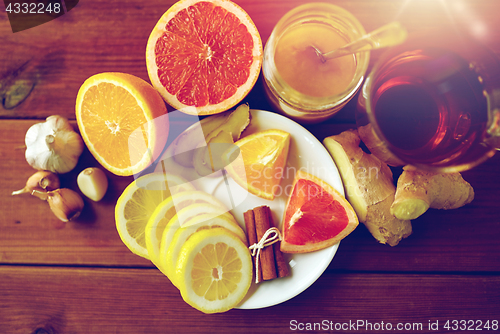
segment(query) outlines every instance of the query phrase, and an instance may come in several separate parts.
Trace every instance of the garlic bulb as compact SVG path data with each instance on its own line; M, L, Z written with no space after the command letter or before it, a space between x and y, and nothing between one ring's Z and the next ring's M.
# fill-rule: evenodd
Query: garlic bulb
M28 129L25 139L26 149L25 156L28 163L34 168L40 170L48 170L57 173L65 173L70 171L75 167L84 148L84 144L81 137L73 128L66 118L58 115L48 116L45 122L35 124Z

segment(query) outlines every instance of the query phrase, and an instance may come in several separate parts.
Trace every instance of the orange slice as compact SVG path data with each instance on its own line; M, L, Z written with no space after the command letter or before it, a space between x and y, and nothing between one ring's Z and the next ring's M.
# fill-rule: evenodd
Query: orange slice
M271 129L254 133L239 140L226 151L223 155L223 161L227 164L226 169L229 175L241 186L251 193L258 196L266 199L273 200L277 192L279 192L279 187L283 174L287 159L290 141L290 134L284 131L276 129Z
M100 73L89 78L84 82L79 91L76 102L76 115L78 126L84 141L91 153L102 166L111 172L118 175L130 175L138 173L151 164L160 154L166 143L169 127L167 111L164 101L152 86L143 80L130 74L120 73Z
M358 219L352 207L344 197L331 186L319 178L299 170L296 175L286 207L283 220L281 250L288 253L302 253L316 251L334 245L353 231L358 226Z
M151 82L168 104L186 113L196 115L206 115L220 113L233 107L245 97L254 85L259 75L262 62L262 43L258 30L246 12L236 4L228 0L180 0L165 12L152 31L148 40L146 52L146 63Z

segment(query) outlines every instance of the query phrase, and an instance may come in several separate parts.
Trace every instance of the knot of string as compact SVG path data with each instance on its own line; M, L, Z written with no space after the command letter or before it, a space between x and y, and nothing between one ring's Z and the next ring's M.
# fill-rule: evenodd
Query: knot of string
M262 249L275 243L282 240L281 234L278 228L272 227L267 230L259 241L259 242L249 246L249 248L252 252L251 251L251 255L255 257L256 279L255 283L259 283L259 279L260 255Z

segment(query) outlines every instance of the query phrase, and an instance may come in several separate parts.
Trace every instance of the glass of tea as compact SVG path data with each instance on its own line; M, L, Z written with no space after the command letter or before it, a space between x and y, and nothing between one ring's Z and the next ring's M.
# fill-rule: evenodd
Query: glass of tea
M481 163L493 155L500 144L500 62L492 52L472 39L452 32L431 36L421 36L410 39L405 43L392 49L381 57L367 77L358 100L356 120L360 137L371 152L392 166L403 165L413 165L417 168L442 172L454 172L467 170Z

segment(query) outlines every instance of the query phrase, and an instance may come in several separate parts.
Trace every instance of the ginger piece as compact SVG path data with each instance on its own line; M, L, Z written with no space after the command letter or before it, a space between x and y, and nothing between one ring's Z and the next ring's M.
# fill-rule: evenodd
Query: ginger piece
M358 131L360 138L362 138L363 142L372 154L388 165L393 167L404 166L404 162L391 153L384 142L378 137L374 130L372 125L370 123L366 125L358 127Z
M415 219L420 216L430 208L447 210L461 207L471 202L474 197L474 191L471 185L463 179L460 173L452 173L446 174L418 171L409 166L405 166L401 175L398 180L395 200L391 207L391 213L400 219Z
M412 230L410 221L398 219L390 213L390 208L395 196L396 189L390 168L373 154L365 153L359 146L361 141L357 130L347 130L338 135L327 137L323 142L335 161L340 173L346 193L346 197L353 207L360 222L364 223L375 239L381 243L396 246L400 240L410 235Z
M344 185L346 196L355 210L361 222L366 221L368 206L381 202L395 192L395 188L391 171L387 165L382 163L377 157L366 153L359 147L360 139L356 130L347 130L338 135L325 138L324 143L332 156L339 169Z
M199 175L203 176L207 176L224 167L221 157L224 146L226 149L229 147L240 138L242 133L250 123L251 116L249 106L248 104L241 104L234 111L230 112L223 122L216 128L206 135L204 141L198 144L198 146L194 152L192 164ZM218 154L218 156L212 155L210 154ZM216 161L217 166L213 166ZM217 145L220 149L216 149ZM215 116L211 116L207 118L214 117Z
M408 237L412 232L411 220L402 220L397 218L391 214L390 209L391 205L394 200L394 194L381 201L369 207L367 219L365 225L375 239L382 243L386 243L392 246L397 245L401 239Z

